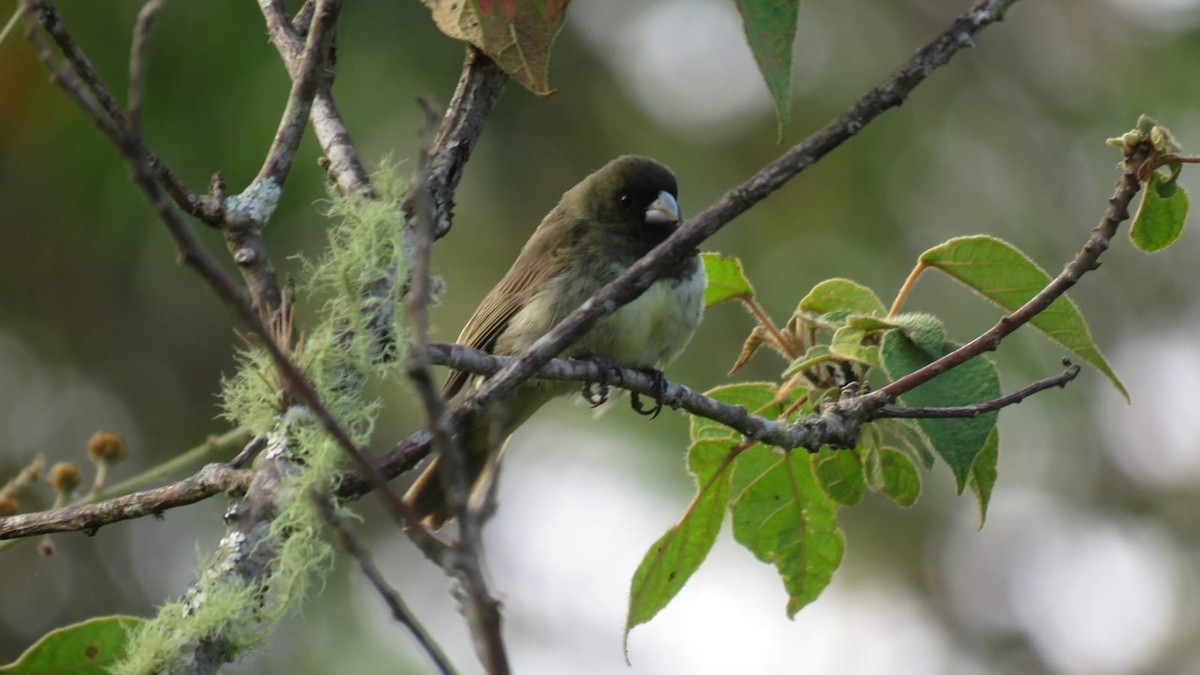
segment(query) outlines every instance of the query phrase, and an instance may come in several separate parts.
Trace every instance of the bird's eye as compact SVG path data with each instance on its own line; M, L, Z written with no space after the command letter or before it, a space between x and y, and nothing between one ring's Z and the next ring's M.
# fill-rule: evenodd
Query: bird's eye
M628 208L632 207L633 203L633 197L628 193L621 193L618 198L620 205L624 208Z

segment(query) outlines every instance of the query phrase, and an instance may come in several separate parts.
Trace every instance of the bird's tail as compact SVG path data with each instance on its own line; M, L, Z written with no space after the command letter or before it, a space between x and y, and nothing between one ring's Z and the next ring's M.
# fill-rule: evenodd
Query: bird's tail
M471 417L456 430L455 437L465 451L472 496L479 485L479 479L494 457L498 463L510 434L551 398L562 393L562 385L552 386L544 382L531 382L521 386L500 405L493 406L484 414ZM405 500L428 527L438 529L453 516L447 507L440 466L441 457L434 457L405 494Z
M448 509L441 471L441 456L435 456L424 469L405 494L405 499L426 526L434 530L439 528L452 517ZM456 434L459 443L463 443L466 456L466 467L473 493L477 482L487 465L492 453L491 435L481 419L470 421L466 426L465 432ZM507 443L507 439L500 439L496 449L497 459ZM477 430L476 427L485 427Z

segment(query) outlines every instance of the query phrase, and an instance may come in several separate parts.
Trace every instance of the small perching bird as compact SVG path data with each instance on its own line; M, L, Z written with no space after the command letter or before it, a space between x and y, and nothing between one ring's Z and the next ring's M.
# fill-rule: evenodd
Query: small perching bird
M650 158L628 155L613 160L566 192L534 232L507 273L482 301L459 336L457 343L500 355L519 355L605 285L675 231L681 220L676 179L670 170ZM668 269L639 297L599 320L596 325L560 355L569 358L587 358L652 371L661 382L660 370L676 357L689 342L702 317L705 274L697 251ZM456 430L457 441L466 449L472 485L487 465L490 452L549 399L569 393L576 384L532 379L520 384L514 391ZM414 483L405 498L435 528L448 519L437 457ZM462 371L451 371L442 393L447 400L457 394L472 376ZM637 411L656 414L662 402L644 412L634 400Z

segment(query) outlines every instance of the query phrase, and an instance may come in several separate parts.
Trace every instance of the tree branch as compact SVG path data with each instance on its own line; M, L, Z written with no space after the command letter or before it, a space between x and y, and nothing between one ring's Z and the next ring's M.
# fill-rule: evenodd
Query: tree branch
M414 214L411 281L407 295L411 332L406 372L416 387L425 407L433 437L433 446L441 458L441 468L450 512L456 515L459 536L440 561L442 568L459 582L462 592L457 594L470 629L478 656L488 675L508 675L510 668L501 628L502 620L498 603L491 595L483 572L482 531L484 516L468 504L472 483L466 450L455 438L446 413L445 402L435 386L430 366L427 310L430 297L430 256L434 238L434 199L429 187L431 171L432 130L437 119L428 107L428 124L421 143L418 177L410 193L410 207Z
M481 133L485 122L508 80L508 76L486 54L468 45L461 75L429 154L426 186L431 200L431 213L434 223L434 239L439 239L448 233L452 225L453 196L472 151ZM415 227L414 193L410 193L404 208L409 215L408 229Z
M326 71L332 71L329 61L342 0L331 0L315 5L312 27L298 57L292 85L278 129L258 175L240 194L225 197L223 182L215 183L214 197L220 202L218 221L228 249L248 288L255 308L274 332L280 342L290 345L294 339L289 308L285 307L274 268L263 239L263 227L274 213L308 121L318 87Z
M16 515L0 519L0 540L11 539L58 532L81 531L93 533L104 525L150 515L159 516L163 511L197 502L216 494L228 492L240 493L245 491L250 479L251 472L233 469L223 464L209 464L192 476L163 487L139 492L91 504L72 505L49 511Z
M361 160L333 99L332 90L334 72L332 68L320 79L309 115L317 141L326 159L325 170L344 194L376 195L368 174ZM281 57L290 76L297 79L302 71L300 60L304 44L297 27L288 16L280 0L265 0L258 3L266 21L269 39ZM308 32L308 20L302 27Z
M409 630L418 643L433 662L438 671L444 675L452 675L456 672L444 653L408 608L399 594L387 582L372 561L370 555L347 528L342 518L339 518L331 501L325 497L314 493L310 495L322 517L333 530L342 546L357 563L360 569L374 587L390 610L394 619Z
M891 418L923 419L940 418L973 418L985 413L996 411L1008 406L1018 404L1032 395L1054 387L1063 387L1078 376L1081 366L1071 364L1069 360L1064 359L1065 372L1036 381L1017 391L995 399L965 406L922 408L899 408L885 405L877 411L876 419Z

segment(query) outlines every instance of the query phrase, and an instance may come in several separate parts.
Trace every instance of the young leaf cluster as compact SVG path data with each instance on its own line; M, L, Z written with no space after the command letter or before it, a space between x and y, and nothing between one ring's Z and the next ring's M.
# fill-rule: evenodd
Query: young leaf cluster
M715 421L693 417L687 464L698 490L680 520L652 545L633 576L626 630L649 620L674 597L707 556L728 512L735 540L778 571L788 596L786 608L789 617L821 594L840 564L846 543L836 519L837 509L859 503L867 492L877 492L901 506L912 506L921 491L921 466L930 471L939 457L950 469L959 492L967 488L975 495L982 525L997 474L999 439L995 410L967 416L878 419L866 425L853 448L822 447L816 452L786 451L751 441ZM924 253L889 310L871 290L846 278L823 281L806 294L782 328L774 323L759 304L739 260L703 253L708 279L706 306L737 300L757 321L735 362L734 372L765 345L788 361L778 381L731 384L706 392L708 396L785 423L819 411L824 403L891 383L919 370L957 349L939 317L898 311L922 272L938 269L1007 311L1014 311L1033 299L1051 278L1015 247L989 236L952 239ZM999 375L991 361L979 356L899 394L897 403L909 408L927 409L969 406L1001 398ZM1059 296L1032 320L1033 326L1101 371L1122 393L1126 392L1092 341L1081 314L1070 300Z

